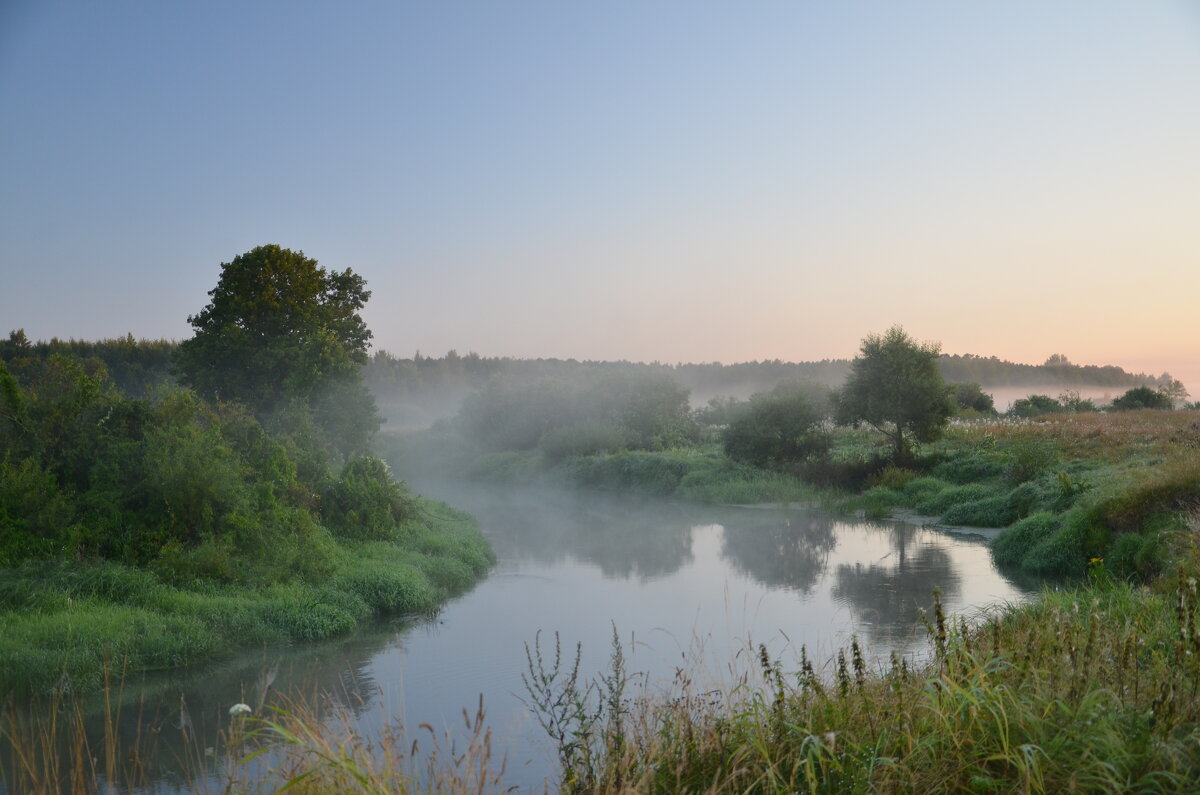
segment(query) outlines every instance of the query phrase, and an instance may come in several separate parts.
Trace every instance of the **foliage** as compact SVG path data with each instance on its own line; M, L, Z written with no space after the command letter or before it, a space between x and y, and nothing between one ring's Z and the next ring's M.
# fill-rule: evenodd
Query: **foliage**
M406 494L401 486L393 480L387 466L380 458L360 455L345 464L339 477L331 481L324 487L320 496L320 514L322 522L338 536L358 540L400 540L398 536L402 522L414 516L415 506L412 496Z
M892 443L894 462L907 461L913 442L928 442L939 438L953 410L948 390L937 368L939 346L935 344L922 345L911 339L898 325L882 335L868 335L863 341L860 354L851 364L851 372L836 401L835 419L841 424L857 426L864 423L883 433Z
M741 673L744 685L727 694L706 692L683 670L667 692L633 702L618 725L591 719L567 724L586 729L590 752L564 758L564 791L715 792L1182 792L1200 787L1194 719L1200 690L1200 605L1194 585L1183 584L1169 599L1098 578L1086 589L1045 592L1039 602L998 610L972 626L945 615L939 600L928 618L929 653L921 663L893 655L890 665L869 665L857 638L824 665L800 648L797 671L791 672L760 647L755 670ZM532 706L545 716L547 705L587 702L565 696L580 685L559 679ZM616 664L601 681L619 678Z
M992 545L992 555L997 565L1020 567L1028 553L1042 541L1052 535L1059 525L1057 518L1051 512L1041 512L1030 516L1014 524L1005 532L995 539Z
M541 449L552 461L575 456L631 450L663 450L696 440L697 429L689 408L687 390L668 377L656 375L611 374L591 380L573 381L544 379L526 385L497 381L466 399L455 423L465 436L487 451Z
M980 384L973 382L953 384L953 397L960 414L967 413L987 416L996 414L993 397L989 394L983 392Z
M736 413L722 433L722 442L726 455L735 460L766 468L785 469L808 459L822 457L829 449L828 435L823 426L824 416L820 408L814 405L802 386L784 383L768 393L753 396L748 405Z
M1140 386L1129 390L1119 397L1113 400L1111 408L1118 411L1122 411L1142 409L1170 409L1174 406L1172 399L1167 393L1144 386Z
M1062 404L1050 396L1038 394L1032 394L1026 397L1014 401L1008 412L1008 416L1025 418L1041 416L1048 414L1062 412L1066 410Z
M1059 395L1057 400L1064 410L1069 412L1076 413L1094 412L1098 410L1096 404L1090 399L1083 398L1077 390L1066 390Z
M0 565L1 685L39 690L66 672L79 688L96 688L105 644L127 657L131 669L177 665L213 657L236 643L329 636L381 610L428 610L447 594L474 580L490 563L490 552L469 519L458 515L445 522L429 516L379 459L360 455L331 473L331 457L311 435L311 409L300 405L294 414L275 413L276 436L242 403L206 402L191 390L163 386L142 399L123 396L95 363L54 356L24 371L31 383L21 383L0 362ZM345 570L351 564L370 571L374 559L391 572L369 589ZM244 604L229 613L208 598L215 593ZM363 551L363 542L382 539L387 542ZM286 599L268 594L271 589L286 589Z
M205 397L246 403L262 418L288 400L298 399L314 407L327 402L326 419L336 418L349 399L355 406L344 414L371 433L379 426L372 402L360 382L360 366L366 362L371 333L358 313L370 296L361 277L349 270L329 272L301 253L266 244L223 264L218 284L209 294L211 301L201 312L188 318L196 334L179 345L174 361L180 379Z
M343 633L376 615L428 612L450 596L467 588L495 561L474 520L439 503L413 497L412 511L398 532L405 544L380 542L331 547L328 551L331 568L321 578L293 577L289 582L239 582L240 576L204 580L184 578L186 562L142 568L107 560L28 560L0 570L0 681L7 693L40 694L65 681L80 694L101 688L104 660L125 664L130 671L205 662L237 648L268 642L318 639ZM302 574L313 552L297 540L289 540L279 552L288 567ZM228 562L235 567L247 566L245 558L233 557Z

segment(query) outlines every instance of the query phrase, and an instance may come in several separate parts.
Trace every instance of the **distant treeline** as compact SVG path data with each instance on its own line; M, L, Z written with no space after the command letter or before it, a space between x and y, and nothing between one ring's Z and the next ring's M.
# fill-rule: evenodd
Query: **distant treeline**
M5 339L0 340L0 358L14 375L20 375L23 370L37 366L57 354L79 362L91 376L103 369L116 387L127 396L138 397L144 396L150 388L163 383L173 383L170 368L172 357L179 343L165 339L155 340L135 339L132 335L96 341L52 339L48 341L31 342L22 330L15 330Z
M804 362L786 362L778 359L729 364L713 363L674 364L619 361L581 361L573 359L521 359L509 357L484 357L472 352L463 356L452 350L441 357L422 356L418 351L412 358L400 358L380 349L364 366L364 381L387 415L389 407L405 405L444 414L453 412L461 400L496 378L520 382L533 382L547 377L586 380L602 375L665 374L690 391L695 403L717 395L745 396L769 390L781 382L806 381L834 387L845 381L851 363L846 358ZM31 342L19 329L0 342L0 359L19 370L21 359L45 359L56 353L103 363L114 384L128 395L142 396L150 386L173 381L170 371L171 357L178 344L167 340L139 340L129 336L98 341L58 340ZM1129 372L1117 366L1076 365L1057 353L1039 365L1015 363L994 357L943 354L940 359L940 372L947 382L980 384L985 388L1061 385L1106 387L1165 386L1172 380L1167 372L1159 376Z
M601 375L665 375L690 391L693 405L700 405L716 395L746 398L755 393L766 392L783 383L805 382L840 387L849 373L850 361L842 358L799 363L770 360L730 364L712 363L677 364L484 357L471 353L464 356L452 351L441 357L425 357L419 353L406 360L378 350L365 367L364 379L385 414L393 418L408 416L419 425L421 409L435 416L451 415L464 398L495 379L528 384L548 378L585 382ZM986 390L1007 387L1087 386L1125 388L1142 385L1161 387L1172 381L1168 373L1160 376L1128 372L1117 366L1076 365L1057 353L1039 366L968 354L940 356L940 372L947 382L980 384Z

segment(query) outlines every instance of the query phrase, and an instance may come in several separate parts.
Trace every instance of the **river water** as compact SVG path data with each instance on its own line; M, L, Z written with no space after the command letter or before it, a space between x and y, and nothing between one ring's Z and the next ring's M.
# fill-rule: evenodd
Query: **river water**
M481 697L510 781L525 791L540 790L554 774L554 751L523 703L526 647L538 637L548 651L557 632L568 657L582 643L582 669L589 677L607 667L615 628L639 687L653 690L684 670L705 689L720 690L757 665L753 651L761 643L790 670L797 670L801 646L818 662L827 661L855 635L874 660L886 661L892 650L918 658L929 648L919 614L937 587L949 612L970 617L991 606L1029 599L1030 589L995 570L984 538L929 529L892 521L865 521L802 508L719 507L527 490L433 487L422 490L477 515L499 558L495 569L471 591L449 602L436 617L387 621L335 642L258 650L218 665L148 678L137 693L143 731L148 721L168 746L179 732L181 703L194 732L202 737L227 724L229 706L240 701L257 704L265 677L273 680L272 693L327 693L344 704L360 731L372 737L386 726L428 724L438 731L460 732L464 707L474 711ZM171 791L179 782L168 752L160 751L159 788ZM120 721L128 741L136 730L133 706Z

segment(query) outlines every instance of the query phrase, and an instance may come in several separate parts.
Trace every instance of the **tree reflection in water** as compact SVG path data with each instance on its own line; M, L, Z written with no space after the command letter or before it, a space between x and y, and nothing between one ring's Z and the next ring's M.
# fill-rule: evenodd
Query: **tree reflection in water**
M830 551L836 546L835 523L833 516L805 513L799 513L783 518L776 516L749 517L724 524L722 553L735 569L768 587L790 589L808 595L826 569Z
M535 489L511 489L505 492L476 488L461 495L438 493L448 501L485 518L486 531L501 562L551 565L570 559L597 566L606 578L645 581L670 575L693 561L692 530L695 523L686 506L652 499L622 498Z
M961 582L948 553L936 540L922 540L914 543L914 536L921 530L909 524L880 525L875 532L888 537L892 551L878 562L865 565L861 563L837 565L832 595L835 600L848 606L857 624L865 628L870 644L878 648L902 648L916 636L922 609L932 611L934 588L940 588L944 601L955 601L961 592Z

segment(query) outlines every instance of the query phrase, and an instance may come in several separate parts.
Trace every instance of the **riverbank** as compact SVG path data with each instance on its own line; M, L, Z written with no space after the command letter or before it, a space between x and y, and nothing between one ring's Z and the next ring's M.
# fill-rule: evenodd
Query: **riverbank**
M958 423L908 467L880 466L863 478L861 490L836 501L843 508L878 517L908 511L942 524L991 528L996 563L1035 573L1076 575L1078 586L1045 591L1038 602L999 610L973 623L947 619L938 606L927 619L932 658L925 666L894 658L891 665L871 667L855 642L831 659L803 660L796 671L762 651L758 674L745 689L715 701L677 686L627 707L607 699L600 713L571 725L570 733L592 743L586 753L563 753L564 781L575 791L828 792L909 791L1191 791L1200 786L1200 629L1197 580L1200 569L1200 416L1195 412L1145 411ZM866 472L873 454L872 434L848 431L835 434L830 458L847 472ZM601 680L602 693L621 689L619 668Z
M879 437L867 431L835 430L823 473L826 490L800 484L805 498L869 516L920 515L937 524L981 528L991 536L995 562L1014 570L1075 577L1076 586L1046 591L1037 603L1003 608L972 624L947 619L936 609L929 617L931 663L915 666L901 659L879 668L868 665L855 644L829 659L812 659L790 666L765 654L745 689L715 699L678 685L643 700L603 699L593 716L567 715L562 777L568 791L833 792L898 791L1190 791L1200 786L1200 625L1197 595L1200 525L1200 414L1194 411L1136 411L958 422L906 467L888 465L879 454ZM734 496L721 482L751 482L712 450L604 454L562 462L539 461L534 452L476 457L471 472L482 479L539 478L616 491L630 486L676 497L736 502L772 501L770 489ZM623 673L619 667L599 681L600 693L622 693ZM571 697L574 685L559 678L546 695ZM708 490L685 491L705 471Z
M398 536L404 541L340 541L331 547L333 571L319 582L294 581L262 586L200 582L192 586L165 582L152 571L109 561L32 561L0 571L0 689L12 699L55 693L87 694L105 686L105 671L129 673L182 666L217 659L237 649L264 644L317 640L345 633L376 616L431 612L451 596L474 585L495 560L473 517L444 504L414 496L415 514L400 525Z
M1082 576L1090 559L1103 557L1115 578L1148 581L1161 573L1170 560L1169 539L1182 530L1182 514L1200 494L1200 412L1143 410L1115 413L1061 414L1032 419L984 419L952 423L941 440L925 446L905 467L888 463L883 436L870 430L831 429L827 456L773 471L730 460L714 440L656 451L636 450L554 458L537 449L480 452L447 427L408 436L384 435L379 444L398 473L434 472L492 484L540 484L615 493L633 493L717 504L808 503L876 518L919 515L939 527L976 528L993 540L997 563L1036 576Z
M601 701L596 715L569 716L567 733L590 745L562 750L566 790L581 792L1052 792L1185 792L1200 787L1200 625L1195 577L1159 581L1152 590L1117 584L1098 562L1086 587L1045 593L1039 602L996 612L976 626L947 618L937 606L927 620L933 657L927 665L912 666L899 658L878 669L865 662L856 642L827 663L805 659L794 672L762 651L758 669L745 688L718 698L690 690L685 679L651 699L622 701L624 674L617 666L601 681L602 692L619 694ZM550 690L555 694L573 691L559 679ZM1194 572L1194 549L1185 562Z

